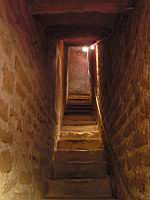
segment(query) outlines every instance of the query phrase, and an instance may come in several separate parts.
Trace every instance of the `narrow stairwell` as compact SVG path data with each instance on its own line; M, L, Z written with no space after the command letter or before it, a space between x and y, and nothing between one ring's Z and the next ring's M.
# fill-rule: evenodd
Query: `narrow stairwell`
M98 128L95 116L94 117L92 106L88 99L77 99L73 99L69 100L67 106L62 123L59 140L57 142L57 148L55 152L55 157L53 165L53 177L48 182L48 191L45 199L50 199L55 200L59 199L70 200L82 199L91 200L97 199L102 200L113 200L112 194L111 181L110 177L107 174L107 166L103 144Z

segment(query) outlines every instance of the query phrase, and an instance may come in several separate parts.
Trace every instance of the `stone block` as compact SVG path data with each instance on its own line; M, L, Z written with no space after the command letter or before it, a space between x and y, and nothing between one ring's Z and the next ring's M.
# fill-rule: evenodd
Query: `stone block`
M13 162L11 152L9 150L5 150L1 152L0 153L0 171L6 173L11 171Z
M4 99L0 98L0 118L5 121L9 120L8 119L8 105L5 101Z
M16 85L16 91L19 96L23 99L27 98L26 97L26 94L23 88L24 87L22 87L20 82L17 82Z
M13 135L12 131L8 131L0 127L0 135L1 141L5 143L12 144L13 142Z
M13 45L10 39L8 34L7 33L7 32L4 33L3 31L3 34L0 34L0 39L3 52L10 58L11 58L13 50Z
M24 70L22 65L18 57L16 57L15 62L15 66L18 77L22 84L22 86L23 84L30 93L32 89L28 76L28 75Z
M12 200L25 200L29 199L29 195L30 196L28 192L21 192L23 193L19 192L21 193L17 192L19 193L14 193Z
M3 195L8 192L15 187L17 183L17 179L12 179L14 180L11 180L5 183L5 185L3 187L3 192L2 193Z
M138 148L139 148L148 144L148 138L147 134L139 133L135 134L135 135L133 139L133 147Z
M2 89L10 94L14 93L13 92L14 84L15 80L15 76L13 72L8 69L6 65L5 65L3 69L3 78Z
M23 185L30 185L32 183L32 179L33 175L32 172L28 172L24 171L20 173L19 176L19 183Z

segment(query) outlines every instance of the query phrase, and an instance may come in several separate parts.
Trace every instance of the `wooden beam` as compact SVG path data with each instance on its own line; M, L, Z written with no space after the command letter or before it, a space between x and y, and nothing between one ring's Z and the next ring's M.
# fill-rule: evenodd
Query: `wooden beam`
M91 12L108 13L117 13L124 12L127 8L127 0L99 0L101 1L95 0L31 0L29 4L30 4L31 10L33 15L44 14L61 14L70 12L81 13Z

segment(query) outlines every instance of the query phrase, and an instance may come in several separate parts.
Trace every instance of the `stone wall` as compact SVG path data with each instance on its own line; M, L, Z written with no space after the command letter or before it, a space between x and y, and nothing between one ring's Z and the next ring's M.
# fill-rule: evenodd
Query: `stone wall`
M64 60L64 43L61 39L60 41L57 41L56 48L56 79L55 96L55 112L56 120L57 130L55 136L56 134L56 139L59 138L60 130L60 128L64 111L65 97L65 82L64 80L65 76L64 69L65 71Z
M51 94L52 90L53 79L50 72L52 66L47 66L45 55L45 37L41 30L39 34L36 30L36 25L32 22L32 18L28 12L25 0L4 0L6 1L0 0L0 183L0 200L27 200L34 199L38 200L42 194L44 189L45 176L50 156L49 153L50 149L50 140L52 131L51 124L53 124L52 111L53 104L51 100L53 95Z
M101 85L100 86L100 102L102 115L108 138L113 148L116 157L114 161L119 168L125 183L133 200L150 200L150 5L148 0L137 1L135 10L122 22L122 26L111 36L101 44L99 44L100 56L99 60L100 78ZM127 199L123 194L121 190L124 186L119 183L116 183L118 187L118 192L119 200L123 200Z
M68 67L69 72L68 83L69 87L68 90L69 94L89 94L90 90L90 85L88 71L87 53L83 52L81 47L70 47L69 50Z

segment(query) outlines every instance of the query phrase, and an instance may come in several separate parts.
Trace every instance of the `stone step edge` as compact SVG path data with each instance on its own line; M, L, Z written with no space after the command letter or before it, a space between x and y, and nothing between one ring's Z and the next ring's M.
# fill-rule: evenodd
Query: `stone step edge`
M91 198L93 199L89 198L81 198L83 197L79 198L70 198L58 197L54 198L56 197L52 198L54 197L48 197L40 200L48 200L46 199L55 200L81 200L79 199L84 200L117 200L119 199L110 198L106 198L108 197L104 198L103 197L101 198L102 197L96 198Z
M61 142L66 142L70 143L68 142L72 143L73 143L73 142L77 144L77 143L84 142L91 142L91 141L95 142L100 140L93 138L92 137L88 139L82 138L79 140L78 136L77 138L73 138L63 137L64 136L60 137L61 139L61 141L59 140ZM100 142L101 144L101 141Z
M66 149L68 148L64 149L60 149L60 148L55 151L93 151L94 150L95 152L95 149L87 149L89 150L85 149ZM103 148L99 148L99 150L104 150L104 146Z
M98 149L94 150L96 149L86 150L82 149L84 150L73 149L75 150L63 149L55 149L54 154L54 155L57 154L61 153L68 154L73 154L77 153L78 154L82 153L89 154L87 153L92 154L90 153L96 154L100 154L98 155L104 154L105 156L105 152L104 148L102 148Z
M68 182L69 183L70 182L77 183L81 182L80 183L84 182L82 183L86 182L87 183L88 182L101 181L105 179L109 179L110 182L111 180L111 179L110 175L105 175L105 177L100 178L84 179L86 178L82 179L58 179L60 178L56 179L47 179L48 182L55 180L56 181L64 182Z
M83 125L81 124L85 125L85 123L90 123L89 124L90 125L92 123L94 123L94 125L97 124L96 120L82 120L78 119L76 120L72 120L68 119L70 120L66 119L62 121L62 125L67 124L74 123L78 123L80 126L80 124ZM87 124L86 124L86 125L87 125Z
M96 137L92 136L94 137L88 135L87 134L88 138L84 135L85 136L81 135L69 135L71 136L65 135L67 136L63 135L60 135L60 139L59 137L58 142L59 140L63 140L68 141L68 140L72 142L73 140L78 142L79 141L89 141L93 140L96 141L100 140L101 142L101 138L100 137Z
M89 123L85 123L79 124L78 122L72 123L73 122L67 123L69 122L65 123L62 123L62 126L70 126L71 125L77 127L82 126L93 125L97 125L97 123L95 122L91 123L87 122Z
M81 183L93 181L96 181L106 179L111 179L109 177L111 176L107 174L106 173L103 177L99 177L89 178L57 178L51 177L49 181L51 180L54 181L71 182L72 184L72 182L75 183L79 183L80 182ZM49 177L48 178L49 180Z
M70 198L64 197L48 197L50 196L45 197L46 199L57 200L57 199L62 200L81 200L79 199L88 200L119 200L117 199L112 199L114 198L109 195L104 195L102 196L94 196L93 198L89 196L86 196L82 197L84 196L79 196L79 198L77 197L72 198L68 197Z
M57 142L74 142L72 141L77 142L84 142L84 141L86 142L91 141L89 142L93 141L96 142L94 141L98 141L101 142L102 140L95 138L97 139L91 138L92 139L88 138L86 139L58 139Z
M54 160L53 163L57 163L70 164L106 164L106 161L82 161L84 162L80 161L66 161L68 162L64 161L63 162L61 161Z
M89 152L89 153L92 152L100 152L104 151L104 148L101 148L101 149L87 150L77 150L76 149L74 150L63 149L65 150L56 149L54 152L60 152L58 151L67 152L86 152L84 153Z
M91 131L80 130L82 131L78 130L80 131L77 130L60 130L60 135L62 133L63 134L67 132L67 133L74 134L78 134L80 132L80 134L89 133L93 132L93 134L95 134L100 131L97 130Z
M94 128L92 129L97 128L96 130L98 130L98 128L97 124L92 125L90 124L86 124L88 125L84 125L84 129L85 127L90 128ZM67 127L71 129L72 128L74 128L78 126L71 125L67 124L69 125L62 125L61 128L64 128L62 127L66 128ZM80 124L78 128L81 126L81 127L82 129L82 125L81 125ZM60 130L61 130L61 129L60 128Z

